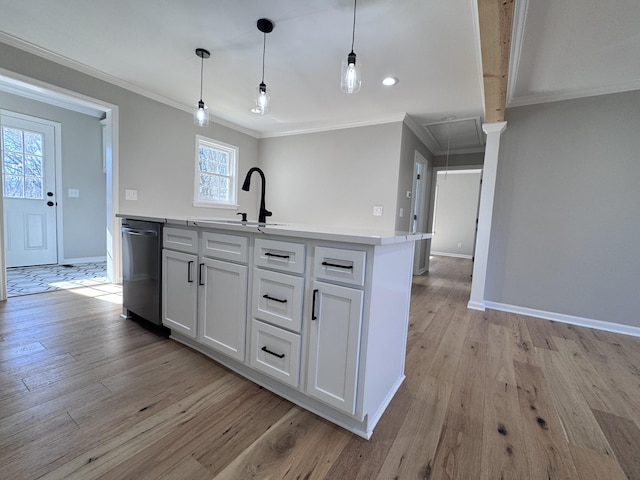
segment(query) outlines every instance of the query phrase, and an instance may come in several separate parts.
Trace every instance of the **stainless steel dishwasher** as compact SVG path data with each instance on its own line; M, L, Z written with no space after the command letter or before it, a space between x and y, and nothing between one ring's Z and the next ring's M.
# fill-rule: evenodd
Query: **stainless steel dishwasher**
M123 307L127 312L128 316L139 317L157 325L162 325L161 312L162 227L162 223L123 218L122 226L123 292Z

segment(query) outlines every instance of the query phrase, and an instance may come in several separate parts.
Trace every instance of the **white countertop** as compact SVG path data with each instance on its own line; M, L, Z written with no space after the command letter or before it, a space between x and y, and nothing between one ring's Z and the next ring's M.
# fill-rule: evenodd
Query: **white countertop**
M432 233L416 233L397 231L379 231L364 229L297 224L282 224L276 223L263 225L259 225L255 222L248 222L244 224L238 220L211 217L187 218L178 219L122 214L116 214L117 217L156 222L167 224L213 228L238 232L247 232L303 238L373 245L384 245L416 241L431 238Z

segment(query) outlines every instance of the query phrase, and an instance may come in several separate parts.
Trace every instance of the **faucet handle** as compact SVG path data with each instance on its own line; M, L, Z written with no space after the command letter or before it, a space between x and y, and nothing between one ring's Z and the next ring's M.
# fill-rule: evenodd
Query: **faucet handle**
M239 212L235 215L241 215L242 217L241 221L243 222L247 222L247 213L241 212Z
M272 212L270 211L265 210L264 214L266 214L264 215L268 217L272 216Z

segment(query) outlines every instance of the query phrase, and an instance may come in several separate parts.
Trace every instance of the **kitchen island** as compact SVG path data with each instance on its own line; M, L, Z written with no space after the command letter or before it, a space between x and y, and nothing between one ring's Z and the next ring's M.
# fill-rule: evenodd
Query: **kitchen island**
M208 218L174 219L121 215L128 218L163 222L162 323L171 329L171 338L201 352L245 377L302 407L367 439L403 380L412 275L414 242L432 237L426 233L380 232L298 225L266 224Z

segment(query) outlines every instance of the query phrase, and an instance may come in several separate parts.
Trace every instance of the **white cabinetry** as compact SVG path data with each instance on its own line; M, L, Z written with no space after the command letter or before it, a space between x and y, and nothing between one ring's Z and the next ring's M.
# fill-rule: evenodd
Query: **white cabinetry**
M306 391L310 395L350 415L355 414L363 305L363 291L316 281L313 284L313 308L309 331L309 343L307 383Z
M162 254L163 270L162 295L162 307L163 325L171 329L181 333L191 338L196 338L197 314L197 297L198 289L196 280L197 276L197 255L164 249Z
M228 355L240 361L244 360L244 352L246 324L247 282L247 266L202 257L201 261L200 290L198 310L199 314L199 339L203 344Z
M245 347L247 292L247 266L222 260L229 260L246 263L248 255L247 237L203 231L199 237L198 231L165 226L163 244L163 324L175 332L194 339L207 346L240 361L244 361Z
M163 230L162 279L162 323L167 327L191 338L196 338L197 332L197 279L198 273L197 264L198 240L196 231L166 227Z

